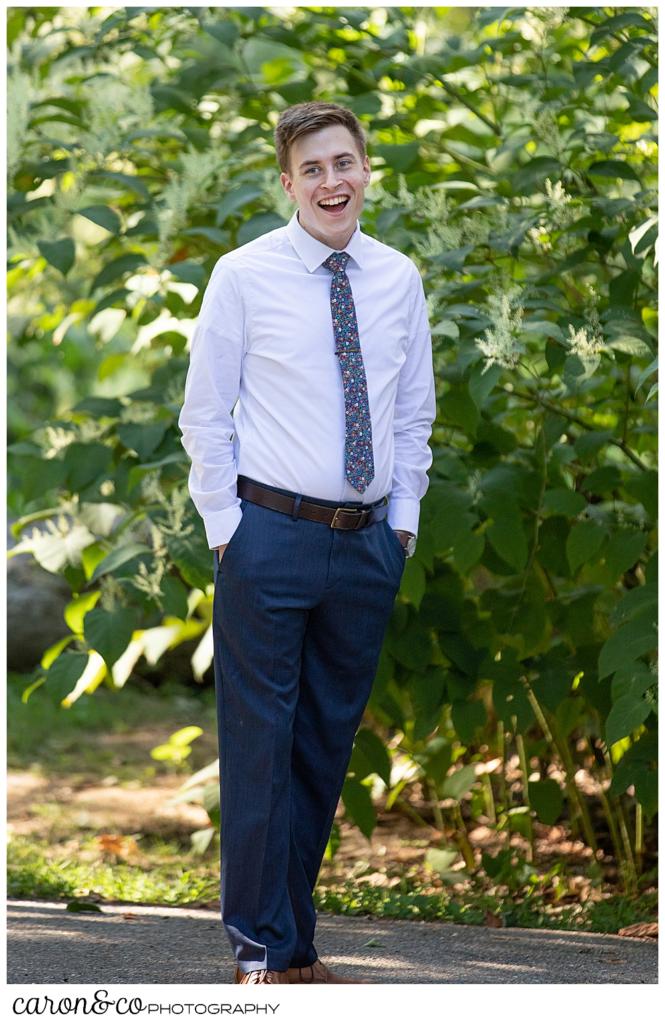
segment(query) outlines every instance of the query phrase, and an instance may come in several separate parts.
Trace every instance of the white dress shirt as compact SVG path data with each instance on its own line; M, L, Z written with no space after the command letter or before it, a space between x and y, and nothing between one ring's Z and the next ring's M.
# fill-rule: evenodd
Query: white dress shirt
M350 256L347 272L354 298L370 408L375 476L362 495L344 478L345 412L340 363L336 356L330 304L331 272L320 265L334 250L310 235L299 223L296 210L288 225L267 233L220 258L213 269L192 340L184 403L178 420L183 445L191 460L188 489L204 524L210 548L228 543L242 516L237 490L237 474L314 498L369 504L389 494L389 525L418 534L419 503L427 488L432 455L428 442L436 410L430 333L422 281L415 265L409 257L363 233L358 224L345 250Z

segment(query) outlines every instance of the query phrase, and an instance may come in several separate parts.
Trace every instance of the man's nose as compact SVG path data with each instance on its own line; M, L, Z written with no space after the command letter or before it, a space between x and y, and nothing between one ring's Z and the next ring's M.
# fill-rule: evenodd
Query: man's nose
M339 175L335 168L331 166L325 172L324 183L327 187L332 188L336 187L339 181Z

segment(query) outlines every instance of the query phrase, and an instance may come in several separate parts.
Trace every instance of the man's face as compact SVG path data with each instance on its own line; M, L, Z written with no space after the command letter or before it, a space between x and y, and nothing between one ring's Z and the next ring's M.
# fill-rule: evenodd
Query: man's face
M300 225L317 239L339 251L346 245L355 229L357 219L363 207L365 187L370 183L370 168L368 158L360 155L356 141L347 128L341 125L332 125L300 137L290 146L289 161L289 173L281 173L280 180L286 193L298 205Z

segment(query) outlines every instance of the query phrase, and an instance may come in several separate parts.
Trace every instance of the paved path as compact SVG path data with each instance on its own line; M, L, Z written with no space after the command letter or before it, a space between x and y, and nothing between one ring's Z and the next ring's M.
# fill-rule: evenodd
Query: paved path
M590 933L512 928L498 929L442 923L344 917L319 913L317 930L317 951L333 969L380 984L657 984L657 942ZM116 904L105 904L101 913L67 913L65 903L13 900L7 905L8 984L218 984L231 982L233 967L228 943L217 911Z

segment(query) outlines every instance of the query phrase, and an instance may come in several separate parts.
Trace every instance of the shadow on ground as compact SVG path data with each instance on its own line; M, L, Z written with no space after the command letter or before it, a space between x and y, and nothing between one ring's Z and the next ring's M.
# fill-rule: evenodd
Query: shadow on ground
M382 920L336 916L320 913L317 931L317 950L324 961L337 972L383 984L657 984L657 943L649 940L585 933L511 928L497 929L441 923ZM218 912L122 904L103 904L102 913L70 913L62 903L10 900L7 909L8 984L225 984L232 980L233 966L229 945Z

